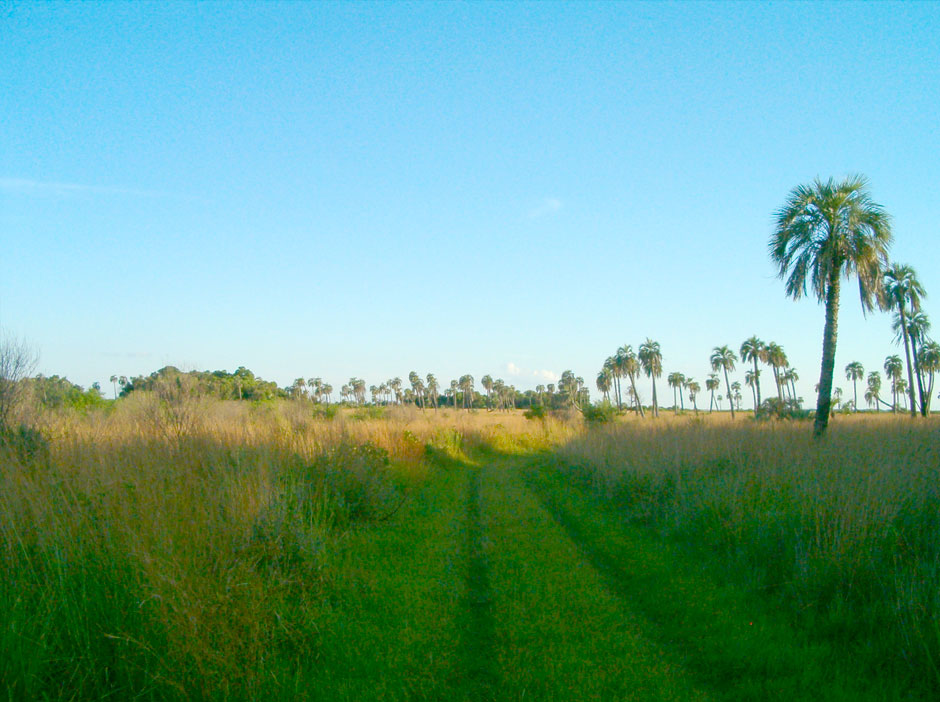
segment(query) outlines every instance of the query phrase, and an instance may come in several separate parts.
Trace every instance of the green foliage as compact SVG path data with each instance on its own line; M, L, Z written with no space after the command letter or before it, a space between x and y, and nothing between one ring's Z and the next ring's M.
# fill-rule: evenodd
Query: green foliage
M615 409L609 402L605 402L595 405L587 404L583 406L581 410L584 417L588 422L597 423L606 423L612 421L617 413Z
M761 420L776 419L808 420L814 418L814 411L801 408L797 401L791 399L787 399L782 401L776 397L770 397L763 401L756 414L756 418Z
M523 413L526 419L542 419L546 417L548 412L544 405L536 405L531 407Z
M49 377L40 375L25 381L30 389L35 400L40 406L49 409L60 409L65 408L83 411L91 408L107 406L107 402L103 397L96 383L87 390L76 384L70 382L67 378L56 375Z
M386 416L386 411L384 407L376 405L366 405L359 408L352 413L352 418L359 421L382 419Z
M387 451L370 443L360 444L342 444L319 457L311 467L313 477L323 480L327 496L336 512L336 522L342 526L355 522L365 522L388 518L401 503L402 496L391 474L389 457Z

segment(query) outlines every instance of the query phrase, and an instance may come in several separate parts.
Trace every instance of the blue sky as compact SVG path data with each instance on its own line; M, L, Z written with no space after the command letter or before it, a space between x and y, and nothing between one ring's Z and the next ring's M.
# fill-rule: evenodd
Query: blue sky
M773 214L796 184L859 172L869 177L872 196L894 217L893 259L914 265L928 293L940 291L936 252L940 187L940 4L935 3L267 4L13 4L0 7L0 325L38 348L42 373L65 375L82 385L174 364L184 368L232 370L241 364L283 385L298 377L322 376L337 386L354 374L372 384L416 370L442 379L489 373L525 389L569 367L592 384L604 359L624 343L661 342L665 367L705 381L712 346L739 343L752 334L781 343L801 376L800 393L812 403L821 353L823 310L814 300L789 301L766 254ZM894 347L887 314L863 315L849 286L842 305L837 370L853 359L877 369Z

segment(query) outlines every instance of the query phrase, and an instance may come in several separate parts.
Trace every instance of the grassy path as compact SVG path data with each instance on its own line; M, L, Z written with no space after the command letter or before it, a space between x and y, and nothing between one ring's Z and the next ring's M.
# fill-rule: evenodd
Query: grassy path
M472 461L453 461L434 470L394 520L352 532L334 557L335 600L327 606L317 667L307 678L317 682L301 691L308 699L367 700L828 700L893 699L890 689L864 689L848 662L823 645L806 641L763 601L713 577L681 550L665 544L653 533L627 524L615 509L597 500L547 457L510 456L478 450Z

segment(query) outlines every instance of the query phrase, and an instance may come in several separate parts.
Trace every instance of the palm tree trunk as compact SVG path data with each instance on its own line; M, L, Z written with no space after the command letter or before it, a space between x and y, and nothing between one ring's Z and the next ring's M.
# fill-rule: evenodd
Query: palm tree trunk
M827 293L821 369L820 373L819 388L814 426L814 437L820 438L827 429L831 407L831 397L837 337L839 302L841 264L831 266Z
M910 341L908 332L907 323L903 302L899 307L899 312L902 330L908 374L909 405L911 412L911 416L915 417L917 413L916 406L915 391L910 349Z
M759 379L758 358L756 352L753 358L754 370L754 379L755 383L756 393L755 416L757 415L757 410L761 403L761 397Z
M915 374L917 378L921 412L922 416L926 416L926 407L923 383L922 378L922 372L920 367L919 356L916 341L912 339L911 344L914 361Z
M618 370L613 376L615 384L615 388L618 411L622 411L621 381L621 377Z
M641 417L645 416L644 411L640 402L639 396L636 390L635 381L635 376L631 374L630 376L631 386L633 393L636 406L638 413Z
M857 413L858 409L857 408L857 380L853 375L853 394L854 398L853 403L853 412Z
M653 407L652 412L653 416L658 417L658 406L656 388L655 381L655 377L651 377L652 383L652 405Z
M724 367L724 374L726 381L726 388L728 393L729 403L731 414L731 418L734 419L735 415L734 403L734 399L733 394L731 390L730 383L727 370L727 367Z

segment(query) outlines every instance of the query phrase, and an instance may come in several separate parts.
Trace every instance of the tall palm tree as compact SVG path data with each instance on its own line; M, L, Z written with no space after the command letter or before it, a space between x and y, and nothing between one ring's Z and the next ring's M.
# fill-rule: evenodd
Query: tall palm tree
M795 386L795 382L799 380L799 375L796 368L788 367L783 376L784 383L788 383L791 402L795 404L798 403Z
M926 408L927 404L925 396L923 377L920 361L921 349L923 345L927 340L927 334L930 329L930 322L928 316L922 311L911 313L907 323L907 329L910 340L912 354L914 362L915 378L917 382L920 400L921 416L927 416Z
M779 277L786 279L785 289L788 296L798 299L807 293L808 284L819 301L825 303L825 319L819 389L813 435L822 436L828 426L836 349L841 279L853 275L857 277L863 311L871 310L882 289L882 273L887 263L887 254L892 238L889 218L881 206L872 201L867 190L867 180L860 176L852 176L841 182L816 180L810 185L801 185L792 190L785 203L776 214L776 223L769 243L770 255L777 267Z
M116 401L117 395L117 382L118 378L115 374L110 377L110 382L112 382L113 386L114 398Z
M761 400L760 386L759 381L760 371L758 367L758 362L765 360L766 350L766 344L755 335L743 341L740 350L741 361L745 363L753 362L753 370L750 383L747 380L747 373L745 377L747 384L751 386L755 397L754 412L755 416L757 416Z
M864 376L864 368L861 363L857 361L853 361L846 365L845 369L846 379L853 381L853 390L855 407L854 409L857 413L857 381L862 379Z
M678 415L680 407L682 392L681 392L685 379L683 374L679 372L672 372L667 377L667 384L674 389L674 414Z
M903 373L903 361L897 354L886 357L884 364L884 370L886 375L892 382L892 394L893 398L892 411L897 414L898 404L898 381L902 379Z
M715 392L720 386L720 381L718 375L712 372L705 381L706 389L710 391L710 398L709 413L711 413L713 405L716 405L715 400Z
M734 398L729 379L728 372L735 370L735 364L737 357L731 349L726 345L719 347L714 347L710 360L713 371L723 370L726 383L727 395L731 412L732 420L735 417Z
M456 411L457 405L457 399L459 384L457 380L451 380L450 385L451 392L453 400L453 406Z
M631 345L625 345L618 350L616 358L622 373L626 374L630 381L632 394L635 406L635 410L641 417L645 415L636 387L636 379L640 371L640 364L636 354L633 350Z
M652 385L652 415L658 417L658 405L655 381L656 378L661 376L662 372L662 356L659 343L647 338L645 342L639 348L638 358L641 366L645 374L651 379Z
M905 350L908 373L908 388L910 395L910 400L909 404L912 417L916 416L916 402L914 394L915 388L911 359L910 342L908 331L907 318L909 314L919 312L922 298L927 296L912 266L893 263L884 271L883 279L882 304L885 309L896 310L900 319L900 328Z

